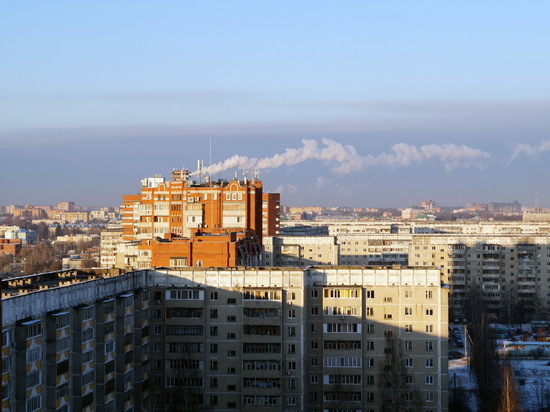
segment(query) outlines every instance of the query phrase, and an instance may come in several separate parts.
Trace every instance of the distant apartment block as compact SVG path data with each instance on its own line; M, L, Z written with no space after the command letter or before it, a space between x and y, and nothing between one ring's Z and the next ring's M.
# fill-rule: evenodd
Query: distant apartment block
M2 299L3 410L164 411L174 410L255 411L267 408L274 411L324 411L328 410L381 411L383 407L404 410L407 406L424 412L447 411L448 398L447 343L447 290L441 287L439 270L406 268L309 267L305 268L188 268L180 270L141 270L113 277L79 278L71 271L63 272L69 282L64 286L54 285L44 277L30 277L4 281L4 288L31 287L27 292ZM403 386L389 390L384 386L389 374L403 382ZM405 367L392 367L390 360L396 360Z
M517 322L547 317L546 309L550 304L550 227L548 223L512 222L426 222L421 224L417 222L322 222L318 225L328 225L330 233L334 233L339 249L339 264L359 266L382 266L404 265L441 268L442 282L450 284L450 311L453 318L463 319L473 298L478 297L486 311L497 317ZM299 237L294 242L300 244ZM301 244L304 249L306 244Z
M272 236L263 238L263 265L267 266L300 267L315 265L339 265L339 247L334 236Z
M67 201L63 201L58 203L57 210L67 212L71 212L75 211L75 203L73 202Z
M71 223L80 222L86 223L89 219L89 215L88 212L82 211L77 212L73 211L53 210L49 210L45 212L47 213L48 219L59 222L67 222Z
M521 205L517 200L510 203L501 203L493 202L488 204L488 206L487 210L490 212L502 212L517 213L521 213Z

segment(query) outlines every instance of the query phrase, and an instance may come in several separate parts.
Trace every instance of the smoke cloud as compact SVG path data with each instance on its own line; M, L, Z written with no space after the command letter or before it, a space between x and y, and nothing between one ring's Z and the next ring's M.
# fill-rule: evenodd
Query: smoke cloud
M205 168L203 172L209 174L216 174L229 169L254 170L273 169L285 166L292 166L310 160L319 160L325 162L332 171L341 174L349 174L361 171L369 167L377 166L394 167L404 167L423 163L433 159L441 161L447 171L457 167L468 167L476 165L480 165L480 161L490 157L489 153L463 145L448 144L440 145L435 144L418 146L414 146L403 143L393 145L389 153L359 155L353 145L345 145L330 139L322 139L321 144L315 139L302 139L302 147L296 148L287 148L284 152L263 158L251 158L247 156L235 155L222 162L217 163Z
M548 140L546 141L541 141L539 145L534 146L527 144L519 144L515 146L513 153L510 160L510 164L514 160L521 155L525 155L531 157L533 157L537 155L545 152L550 151L550 141Z

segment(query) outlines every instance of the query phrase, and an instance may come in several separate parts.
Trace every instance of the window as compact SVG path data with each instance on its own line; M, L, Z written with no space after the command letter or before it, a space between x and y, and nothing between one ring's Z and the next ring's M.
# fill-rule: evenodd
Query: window
M95 351L91 350L83 353L82 354L82 363L86 363L94 360L94 352Z
M413 366L413 358L405 358L405 367L410 368L414 367Z
M93 382L94 380L94 371L91 371L87 373L82 375L82 385L84 386L89 384Z
M413 332L413 328L412 324L409 324L405 325L405 332L407 333L411 333Z
M426 341L425 344L425 350L428 351L432 351L433 349L433 341Z
M38 336L42 334L42 330L41 323L38 322L27 326L26 335L27 339L32 338Z
M290 370L296 370L296 362L294 361L289 361L287 367L288 365L287 369Z
M31 388L40 384L41 378L40 373L39 371L36 371L32 372L26 376L26 387L27 389Z
M162 335L162 327L160 326L154 326L153 329L153 334L156 335Z
M218 386L218 379L216 378L210 378L210 388L217 388Z
M218 327L216 326L211 326L210 329L210 335L213 336L217 336L218 332Z
M292 326L290 327L288 327L288 336L296 336L296 327Z
M216 309L210 309L210 318L212 319L216 319L218 316L218 310Z
M409 351L412 350L413 350L413 342L411 341L405 341L405 346L404 344L405 350Z
M433 402L434 400L434 394L432 393L426 393L426 402Z
M290 309L288 313L288 317L290 318L294 318L296 317L296 313L295 309Z
M426 316L433 316L433 309L431 308L426 308Z
M412 385L413 383L413 376L411 375L406 375L406 384L408 385Z
M434 359L432 358L427 358L426 361L426 368L433 368L434 366Z
M230 322L236 322L236 316L232 315L228 315L230 316L227 316L227 321Z
M63 397L68 394L69 394L70 390L69 382L66 382L56 387L56 398L58 399Z
M366 367L374 367L375 363L375 362L374 358L367 358L366 357L365 362Z
M211 343L210 346L210 352L213 353L217 353L218 351L218 344L216 343Z
M94 330L93 328L89 328L82 331L82 342L86 342L92 340L94 335Z
M374 290L366 290L365 293L366 294L366 298L370 299L374 299Z
M365 325L366 329L366 333L372 333L370 334L374 333L374 324L367 324Z
M374 308L372 307L366 307L366 316L374 316Z
M288 352L289 354L293 354L296 353L296 345L294 344L288 344Z
M412 299L412 290L405 290L405 298L408 299Z
M69 315L67 314L63 314L65 315L61 315L55 316L55 319L56 329L60 329L69 326Z
M372 351L374 350L374 341L365 341L365 350Z
M56 352L58 353L63 351L69 349L70 345L70 337L66 337L64 338L60 338L60 339L56 341Z
M203 300L202 291L190 289L173 289L167 291L168 299L173 300Z
M218 299L218 292L211 292L210 295L210 299L214 301L217 301Z
M427 290L426 293L426 299L433 299L433 291L429 290Z
M405 307L405 316L411 316L413 315L412 310L412 308L410 307Z
M311 383L313 384L317 384L318 382L318 375L314 375L316 374L312 375L311 376Z
M34 347L32 348L27 350L27 363L31 363L36 361L40 359L42 359L42 352L40 347Z
M234 333L227 333L227 339L236 339L236 334Z
M215 371L218 370L218 362L216 361L210 361L210 369L211 371Z
M32 397L26 401L26 412L31 412L37 410L41 407L41 399L42 395L38 395L33 397Z
M319 295L318 294L318 290L316 289L312 289L310 293L311 298L316 299L317 299Z
M426 333L433 333L433 325L429 324L431 325L426 325Z
M106 355L110 353L114 352L114 340L110 340L106 342L104 346Z

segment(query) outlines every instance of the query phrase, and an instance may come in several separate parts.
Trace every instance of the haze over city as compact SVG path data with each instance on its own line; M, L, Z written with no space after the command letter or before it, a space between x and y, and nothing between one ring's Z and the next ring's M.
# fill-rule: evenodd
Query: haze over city
M4 5L2 83L0 98L0 143L4 155L1 163L0 204L46 204L69 198L79 204L119 205L123 194L138 192L140 179L157 173L168 175L173 168L196 169L196 160L213 161L213 177L231 178L236 170L259 169L266 190L281 192L283 204L401 207L430 198L442 205L460 205L469 202L505 202L516 200L531 207L538 193L541 207L550 207L550 196L545 187L550 151L550 80L548 76L550 28L547 23L550 4L539 1L526 3L464 2L444 5L438 2L350 3L346 5L309 1L292 4L246 2L228 3L96 3L84 5L65 1L43 3L34 1Z

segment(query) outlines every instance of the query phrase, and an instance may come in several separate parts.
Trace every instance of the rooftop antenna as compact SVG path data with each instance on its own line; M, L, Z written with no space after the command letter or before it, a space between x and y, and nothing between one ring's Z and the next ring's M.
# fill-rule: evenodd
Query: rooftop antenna
M541 211L541 209L539 203L539 195L540 194L536 193L535 204L534 212L536 213L540 213Z
M210 186L212 186L212 173L211 169L212 165L212 139L210 136L209 141L209 178Z

